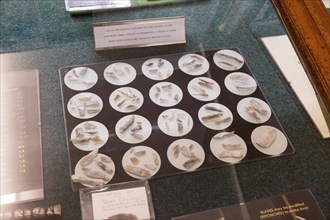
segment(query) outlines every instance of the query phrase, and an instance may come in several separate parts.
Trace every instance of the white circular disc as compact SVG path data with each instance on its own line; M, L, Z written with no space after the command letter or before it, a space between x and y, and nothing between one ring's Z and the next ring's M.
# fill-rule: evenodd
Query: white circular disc
M255 92L257 88L257 84L253 77L245 73L239 72L234 72L230 74L225 78L225 85L228 90L236 95L245 96L249 95Z
M258 98L252 97L248 97L241 100L240 101L237 106L237 110L239 115L245 120L251 123L258 124L268 121L271 116L271 110L267 103L264 101ZM247 109L249 109L251 105L251 101L259 103L261 108L264 112L262 114L255 110L250 114L247 111Z
M225 106L221 104L217 103L209 103L204 105L199 109L198 113L198 117L201 123L206 127L210 129L217 130L221 130L225 129L231 125L233 121L233 116L230 110Z
M145 146L134 146L125 153L122 159L122 165L126 173L130 176L137 179L147 179L155 175L159 170L161 166L161 159L158 153L153 149L149 147ZM127 170L131 168L131 167L139 169L144 169L143 173L146 174L150 174L146 176L144 176L138 175L134 173L132 173ZM138 154L140 153L144 155L142 155Z
M114 63L108 66L104 71L104 78L110 83L114 85L126 85L130 83L135 79L137 74L135 68L131 65L126 63L118 62L119 63Z
M170 109L163 111L159 116L157 122L159 127L162 132L170 136L177 137L183 136L189 133L193 127L193 120L191 116L186 112L180 109Z
M176 84L169 82L161 82L152 86L150 90L149 91L149 96L152 101L156 104L160 106L167 107L175 106L177 104L182 100L183 96L182 90Z
M81 119L88 119L93 117L97 115L101 111L103 107L103 103L101 98L97 95L93 93L85 92L77 94L70 99L67 104L67 108L70 114L75 117Z
M70 140L74 146L81 150L86 151L91 151L95 149L97 149L103 146L107 142L109 135L108 129L102 124L100 122L94 121L87 121L79 124L73 129L70 136Z
M117 123L115 127L115 131L118 137L118 138L127 143L134 144L140 143L144 141L151 135L152 129L150 122L144 117L139 115L131 114L133 115L128 115L121 118ZM128 123L131 122L133 123Z
M192 79L188 84L188 91L191 96L198 100L203 101L211 101L217 98L220 94L221 90L219 84L214 80L210 78L206 77L199 77Z
M214 54L213 59L214 63L220 68L224 70L231 71L237 70L241 68L244 64L244 58L238 53L232 50L222 50L218 51Z
M111 159L108 156L100 153L98 153L94 160L89 164L85 166L82 166L80 163L83 158L81 158L78 162L75 167L75 175L77 176L81 176L91 180L96 179L86 176L83 170L82 171L82 167L86 167L89 168L94 171L100 172L105 175L105 178L109 179L107 180L102 180L104 181L104 185L110 182L113 177L115 174L115 165L112 160L112 162L103 162L105 165L109 167L112 171L112 173L107 173L103 170L97 165L97 161L99 161L101 157L105 157ZM88 184L84 183L80 183L83 185L87 187L95 187L95 186ZM102 179L98 179L96 180L100 180Z
M224 162L229 163L236 163L240 161L246 156L247 152L247 146L244 140L239 136L235 134L231 134L230 132L222 132L217 134L213 137L212 138L210 142L210 147L211 151L216 158ZM239 152L241 156L239 157L231 157L233 156L223 157L219 156L219 154L223 153L225 151L229 152L229 154L235 151L239 151Z
M112 92L109 98L109 102L111 107L116 110L123 113L128 113L133 112L139 109L143 104L144 100L143 96L141 92L134 88L128 87L121 87Z
M185 73L189 75L197 76L206 73L209 69L209 63L207 60L207 59L200 55L196 54L186 54L179 59L178 64L179 68Z
M142 66L142 71L145 76L153 80L163 80L167 79L173 74L174 70L173 65L168 61L164 59L160 58L153 58L144 62Z
M67 72L64 77L64 82L66 86L73 90L79 91L83 91L91 88L97 83L98 79L97 73L93 70L89 68L85 67L76 67Z
M170 144L170 145L167 150L167 157L171 164L178 169L185 171L191 171L196 169L200 167L203 163L205 159L205 154L204 150L200 144L193 140L189 139L179 139ZM181 149L184 145L189 150L191 155L194 155L193 158L198 158L198 160L190 162L189 161L192 159L188 157L183 154ZM179 149L179 152L176 157L175 150L175 149ZM192 149L188 148L192 145Z
M277 155L283 153L286 149L288 145L288 143L287 139L283 133L283 132L276 128L271 126L265 125L264 126L260 126L256 128L252 131L251 138L252 143L257 150L265 154L270 155ZM270 128L275 129L275 139L273 143L267 148L262 147L259 145L257 143L258 138L259 138L263 135L267 128Z

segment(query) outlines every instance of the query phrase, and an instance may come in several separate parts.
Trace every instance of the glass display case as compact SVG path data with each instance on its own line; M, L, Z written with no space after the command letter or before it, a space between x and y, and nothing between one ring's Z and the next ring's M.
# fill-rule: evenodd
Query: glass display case
M152 198L155 219L168 219L189 214L238 204L308 188L326 217L330 218L330 193L328 187L330 168L330 140L322 137L260 38L285 35L287 31L270 0L237 0L167 1L163 4L152 1L142 7L135 1L136 7L122 8L118 10L89 10L82 13L71 13L67 11L68 1L11 0L0 1L1 49L1 78L7 73L24 71L33 69L38 71L43 181L44 199L27 203L1 205L1 213L33 207L48 207L60 203L62 219L81 219L79 190L91 187L91 182L78 181L76 175L85 170L86 157L91 159L90 168L99 168L99 162L111 160L111 169L105 181L94 181L95 185L115 184L143 179L148 181ZM185 42L165 45L96 50L93 28L97 24L176 17L184 18ZM134 168L136 160L143 161L144 167L140 167L137 176ZM230 138L234 142L223 142L222 138ZM275 132L276 138L266 147ZM277 147L273 150L270 146L275 143Z

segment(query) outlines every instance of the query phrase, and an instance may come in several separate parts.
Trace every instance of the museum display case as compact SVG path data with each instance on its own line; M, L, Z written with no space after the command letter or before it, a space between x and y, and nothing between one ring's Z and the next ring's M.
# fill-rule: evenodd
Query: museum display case
M330 217L330 192L327 185L330 175L330 146L327 104L328 75L319 68L330 69L326 61L319 65L313 54L299 48L298 34L294 35L283 14L278 0L218 0L122 1L6 0L0 1L1 49L1 219L9 219L32 212L36 207L51 218L72 219L104 218L107 213L98 205L110 195L134 193L145 202L151 219L170 219L210 210L213 218L221 219L221 207L237 208L237 204L257 204L253 207L266 217L268 206L287 202L290 214L285 219L296 219L309 209L309 217L315 212L325 219ZM320 100L326 130L321 133L286 76L264 39L285 35L289 36L300 60L294 63L304 67ZM39 191L37 196L22 199L19 194L25 188L18 183L25 178ZM329 52L329 35L325 30L324 37L324 50ZM22 141L15 140L15 132L23 137ZM244 209L243 218L253 217ZM324 5L318 4L321 9L329 15ZM323 61L330 60L325 51ZM125 7L116 5L125 2ZM101 5L92 7L92 2ZM94 214L90 209L100 211Z

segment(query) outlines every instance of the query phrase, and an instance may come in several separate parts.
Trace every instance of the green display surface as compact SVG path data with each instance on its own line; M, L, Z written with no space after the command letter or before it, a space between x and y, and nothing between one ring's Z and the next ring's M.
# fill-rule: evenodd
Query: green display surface
M1 72L9 72L27 69L39 69L42 143L43 149L43 165L45 200L6 208L13 209L26 206L33 207L45 207L55 204L62 204L62 219L81 219L79 194L72 192L69 159L67 152L66 134L58 70L62 67L115 61L193 52L203 54L205 51L235 47L240 49L265 96L295 149L294 155L214 168L175 176L155 178L149 182L153 198L156 219L167 219L188 214L281 194L304 188L310 188L326 218L330 218L330 194L327 183L330 178L330 140L323 140L269 54L260 41L261 37L285 34L285 32L269 0L210 0L150 7L144 7L128 10L93 12L89 14L72 16L65 9L64 0L14 0L4 1L0 2ZM186 20L186 28L187 44L178 45L104 51L95 53L92 26L93 22L104 22L165 17L184 16Z

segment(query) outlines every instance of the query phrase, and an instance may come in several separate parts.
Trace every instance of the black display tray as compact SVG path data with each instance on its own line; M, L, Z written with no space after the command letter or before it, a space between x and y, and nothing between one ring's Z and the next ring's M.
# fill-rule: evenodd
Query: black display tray
M251 76L255 79L245 61L243 66L239 69L232 71L223 70L216 65L213 60L213 56L219 50L214 50L196 53L206 58L209 63L209 70L204 74L197 76L189 75L185 73L179 68L178 61L183 55L193 53L183 53L179 54L163 55L159 57L168 61L173 65L174 72L167 80L157 81L148 78L143 74L141 68L143 63L147 60L156 57L150 57L93 64L83 65L78 67L87 67L93 69L97 74L98 78L97 82L92 88L82 91L75 91L66 86L64 82L64 78L67 72L79 66L66 67L59 70L61 84L62 98L66 129L66 133L70 166L70 173L74 174L76 165L79 160L90 152L81 150L74 146L70 140L71 133L76 126L85 121L96 121L105 125L109 133L109 137L105 145L99 149L99 153L107 155L111 157L115 165L116 169L115 173L109 184L132 181L137 180L125 173L122 164L122 156L133 146L148 146L156 150L161 159L161 166L159 170L152 178L186 173L187 171L180 170L174 167L167 158L167 148L173 141L184 138L193 140L197 142L203 147L205 154L205 159L202 165L194 171L229 165L231 163L226 163L221 161L213 155L210 149L210 141L214 135L220 132L227 131L233 131L243 139L247 146L247 154L239 163L286 155L294 153L294 149L285 135L288 145L284 152L277 155L267 155L257 150L253 145L251 139L251 134L254 129L262 125L269 125L276 128L285 133L274 113L272 110L270 118L266 122L257 124L246 121L237 112L237 104L243 99L247 97L254 97L262 100L269 105L259 86L253 93L247 96L243 96L235 95L227 89L224 83L225 77L232 72L242 72ZM135 114L140 115L148 119L152 127L152 132L149 138L138 144L129 144L118 138L115 132L115 126L119 119L130 114ZM157 118L164 110L173 108L181 109L189 113L193 120L194 125L189 133L181 137L175 137L169 136L161 131L157 124ZM103 100L103 107L100 113L94 117L89 119L79 119L72 116L69 112L67 106L70 99L75 95L82 92L90 92L98 95ZM213 130L206 127L198 120L198 110L207 103L219 103L231 110L233 117L233 122L229 127L223 130ZM115 110L109 105L109 97L112 92L118 88L128 86L138 89L144 95L144 103L138 110L132 113L122 113ZM179 86L183 93L183 99L176 105L172 107L162 107L154 103L149 96L149 90L155 84L162 81L171 82ZM208 77L213 79L220 85L221 91L220 95L214 100L206 102L197 100L190 95L187 88L189 81L197 77ZM109 83L104 77L104 71L109 65L118 62L122 62L130 64L135 68L137 75L134 81L124 86L117 86ZM73 191L77 191L84 186L79 183L72 183ZM237 48L227 48L231 50L241 53Z

